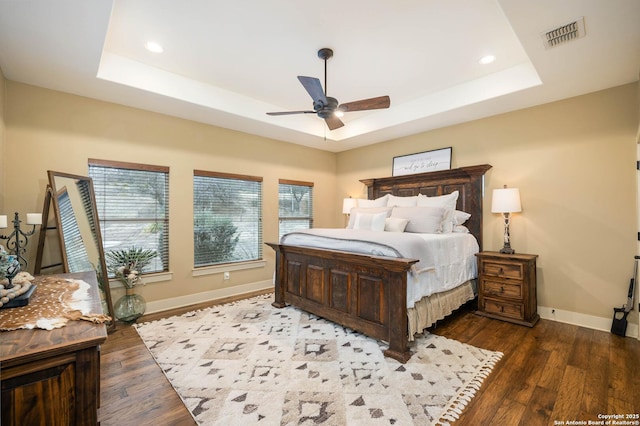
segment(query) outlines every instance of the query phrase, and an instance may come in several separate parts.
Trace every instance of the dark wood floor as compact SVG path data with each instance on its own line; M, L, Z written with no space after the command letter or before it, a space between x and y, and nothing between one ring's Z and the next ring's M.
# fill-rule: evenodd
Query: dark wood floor
M474 315L472 306L467 306L437 325L430 332L479 347L503 352L504 356L455 424L460 425L556 425L560 422L598 420L598 415L613 415L638 414L640 410L640 341L580 327L542 319L533 329ZM132 327L119 325L102 347L101 364L101 405L99 418L102 426L119 425L172 425L195 425L193 419ZM152 320L170 314L178 314L188 310L182 309L159 315L147 316L144 320Z

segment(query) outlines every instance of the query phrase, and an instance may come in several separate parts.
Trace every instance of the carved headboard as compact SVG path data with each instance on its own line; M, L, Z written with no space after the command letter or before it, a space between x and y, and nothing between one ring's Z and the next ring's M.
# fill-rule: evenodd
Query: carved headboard
M399 196L413 196L421 194L428 196L435 196L444 195L458 190L460 195L457 204L457 209L470 213L471 217L465 224L476 238L482 251L482 232L483 182L484 174L493 166L485 164L480 165L416 174L382 178L367 179L359 180L368 187L368 199L375 199L388 194Z

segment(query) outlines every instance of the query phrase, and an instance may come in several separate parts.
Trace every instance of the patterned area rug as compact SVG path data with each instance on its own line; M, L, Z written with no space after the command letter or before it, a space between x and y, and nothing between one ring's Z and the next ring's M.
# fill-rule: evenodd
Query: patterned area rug
M271 306L273 295L266 295L148 323L136 324L137 331L198 423L204 425L426 425L446 424L454 420L471 399L502 354L478 348L428 333L416 340L412 357L406 365L382 356L385 344L292 307L277 309Z

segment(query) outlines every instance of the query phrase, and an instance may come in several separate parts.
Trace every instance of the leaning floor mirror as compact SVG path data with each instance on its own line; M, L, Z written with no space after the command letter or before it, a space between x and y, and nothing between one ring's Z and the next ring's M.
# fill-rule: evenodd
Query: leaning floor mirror
M48 175L59 238L63 267L65 272L78 272L95 271L100 290L104 314L113 317L113 309L100 228L92 179L88 177L52 171L48 171ZM110 328L115 325L115 321L111 321Z

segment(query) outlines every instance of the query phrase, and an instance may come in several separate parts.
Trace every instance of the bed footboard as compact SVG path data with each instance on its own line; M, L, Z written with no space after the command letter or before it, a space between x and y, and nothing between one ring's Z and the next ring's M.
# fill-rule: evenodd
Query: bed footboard
M281 308L289 304L293 305L313 314L358 331L370 337L388 342L389 347L383 354L404 363L410 358L411 354L408 348L407 289L407 273L418 260L412 259L380 257L330 250L271 243L266 243L276 251L275 296L273 306Z

